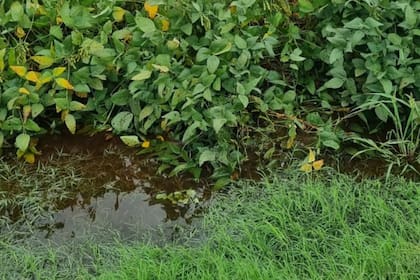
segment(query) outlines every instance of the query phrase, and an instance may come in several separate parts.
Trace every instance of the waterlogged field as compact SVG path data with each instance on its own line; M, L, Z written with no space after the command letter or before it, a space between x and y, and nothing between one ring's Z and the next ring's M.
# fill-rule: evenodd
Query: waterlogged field
M3 160L0 172L0 233L9 234L12 229L23 236L35 235L39 238L57 242L66 242L70 239L87 239L105 229L117 231L121 236L134 239L150 230L162 227L170 228L178 224L190 224L194 214L200 211L202 205L210 196L210 190L205 180L198 181L188 177L170 178L157 174L158 164L151 158L136 156L135 150L126 147L116 138L101 134L93 137L83 136L54 136L40 140L39 145L43 152L37 164L33 166L11 160Z
M331 0L212 0L177 1L171 0L124 1L104 0L4 0L0 5L0 279L420 279L420 273L420 99L420 2L413 0L369 0L353 1Z

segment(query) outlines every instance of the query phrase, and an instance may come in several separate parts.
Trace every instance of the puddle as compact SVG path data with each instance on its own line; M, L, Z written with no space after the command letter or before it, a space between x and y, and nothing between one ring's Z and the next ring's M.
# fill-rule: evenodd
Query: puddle
M49 136L39 140L38 147L42 154L38 159L38 167L25 165L24 169L29 169L28 174L35 176L43 176L35 169L42 165L43 172L49 172L47 176L54 176L55 169L71 168L64 177L64 184L68 180L73 180L69 172L79 175L81 179L63 194L50 195L55 186L44 186L41 196L50 200L42 202L48 204L47 215L43 217L38 217L31 222L36 230L31 234L37 238L50 240L61 243L67 240L88 238L94 235L100 235L104 230L116 232L121 237L131 239L156 229L167 231L179 225L188 225L200 213L203 203L210 198L211 194L207 183L203 180L198 182L188 177L169 177L155 174L158 166L154 160L143 156L138 156L135 149L129 148L122 144L117 137L104 134L99 134L92 137L77 135ZM26 216L30 217L27 210L17 207L7 212L13 214L12 220L24 221ZM178 201L164 199L174 193L178 196ZM9 195L13 196L9 186ZM22 192L29 191L22 187ZM57 177L63 176L57 173Z

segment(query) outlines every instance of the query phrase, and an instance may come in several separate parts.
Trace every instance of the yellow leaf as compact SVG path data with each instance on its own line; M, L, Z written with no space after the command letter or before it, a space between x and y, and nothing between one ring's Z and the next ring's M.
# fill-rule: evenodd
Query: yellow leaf
M39 77L40 79L41 75L39 72L32 71L30 71L26 74L25 79L32 82L37 83L39 82Z
M24 77L27 71L26 67L22 66L10 66L10 69L14 72L21 77Z
M16 36L20 39L24 37L25 37L26 33L21 27L17 27L16 30L15 35L16 33Z
M61 111L61 119L63 122L69 113L69 111L68 110L65 110Z
M6 49L4 47L1 51L0 49L0 72L3 72L4 68L5 68L4 57L6 53Z
M157 5L151 5L147 2L145 2L144 7L144 8L148 14L149 18L154 19L156 16L157 15L159 6Z
M301 171L306 172L311 172L312 170L312 166L313 165L306 163L302 165L300 169Z
M291 149L293 146L295 139L295 137L289 137L288 141L287 142L286 147L287 149Z
M73 90L74 89L70 82L67 80L63 78L56 78L55 81L59 86L69 90Z
M40 68L41 69L50 67L54 62L54 59L52 57L46 56L32 56L31 59L38 63Z
M23 110L23 115L24 123L26 123L26 121L31 113L32 110L31 105L25 105L22 110Z
M25 152L19 149L17 149L16 154L18 159L22 158L22 157L25 153Z
M310 149L308 157L308 163L311 163L315 161L315 152L311 149Z
M148 141L144 141L141 146L144 148L149 148L150 146L150 142Z
M44 6L40 5L39 6L36 12L37 15L47 15L47 12Z
M32 153L25 153L23 156L25 161L30 164L34 164L35 162L35 155Z
M160 135L159 135L155 137L157 138L155 139L157 139L163 142L164 141L165 141L164 137Z
M57 16L56 19L56 24L59 25L62 23L63 23L63 18L62 20L61 16Z
M54 68L52 72L53 74L53 76L57 77L64 73L66 69L65 67L57 67L55 68Z
M124 18L125 12L125 10L120 7L114 7L113 11L113 15L112 13L114 19L118 22L122 22Z
M162 26L162 31L166 32L167 31L169 30L170 23L167 19L163 19L161 22Z
M324 160L319 160L314 162L313 161L313 165L312 163L314 170L320 170L324 164Z
M88 97L88 93L82 92L78 92L74 93L80 98L87 98Z
M29 90L28 90L25 88L21 87L19 90L20 95L21 94L28 95L30 94Z

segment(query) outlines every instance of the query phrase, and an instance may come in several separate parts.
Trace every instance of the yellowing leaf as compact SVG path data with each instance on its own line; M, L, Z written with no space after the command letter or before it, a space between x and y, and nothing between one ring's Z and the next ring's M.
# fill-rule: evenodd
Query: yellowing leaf
M287 142L286 147L287 149L291 149L293 146L295 139L295 137L289 137L288 141Z
M57 16L56 19L56 24L59 25L64 22L63 21L63 20L61 16Z
M170 69L166 66L159 65L155 64L152 64L153 67L158 70L162 73L166 73L169 72Z
M31 113L32 107L31 109L31 105L25 105L22 110L23 112L23 118L25 124L26 122L26 121Z
M144 141L141 146L144 148L149 148L150 146L150 142L148 141Z
M56 78L55 81L59 86L69 90L73 90L74 88L69 81L63 78Z
M151 5L147 2L145 2L144 7L144 8L148 14L149 18L154 19L156 16L158 12L159 6L157 5Z
M231 5L230 4L229 9L231 13L232 14L236 14L237 12L237 6L235 5Z
M25 161L30 164L34 164L35 162L35 155L32 153L25 153L23 156Z
M320 170L324 164L324 160L320 160L313 162L312 167L313 165L314 170Z
M18 75L18 76L23 77L24 77L27 71L26 67L22 66L10 66L10 69Z
M25 161L30 164L34 164L35 162L35 155L32 153L25 153L24 156Z
M160 135L159 135L155 137L157 138L155 139L157 139L163 142L164 141L165 141L164 137Z
M162 27L162 31L166 32L167 31L168 31L170 26L170 22L168 20L164 19L161 21Z
M17 158L20 159L22 158L23 155L24 157L25 151L23 151L19 149L16 151Z
M113 11L113 15L112 13L114 19L118 22L122 22L124 18L125 13L126 11L120 7L114 7Z
M315 161L315 152L311 149L310 149L308 157L308 163L311 163Z
M41 75L39 72L31 71L30 71L26 74L25 79L27 80L35 83L39 82L39 79Z
M51 66L54 62L54 59L52 57L46 56L32 56L31 59L38 63L41 70L42 69L47 68Z
M4 49L0 50L0 72L3 72L4 68L5 68L4 57L6 53L6 48L2 48Z
M40 5L39 5L37 10L36 13L38 15L47 15L47 12L44 6Z
M81 98L87 98L88 97L88 93L82 92L78 92L74 93L77 94L75 95Z
M131 80L138 81L140 81L145 80L150 78L152 74L152 72L148 70L142 70L142 71L131 78Z
M308 163L306 163L302 165L300 169L301 171L306 172L311 172L312 170L312 165Z
M58 67L54 68L52 72L54 77L57 77L64 73L66 69L65 67Z
M15 35L16 33L16 36L20 39L24 37L25 37L26 33L21 27L17 27L16 30Z
M73 115L71 114L67 114L64 121L65 121L65 123L67 127L72 134L75 134L76 130L76 121Z
M30 94L29 90L28 90L25 88L21 87L19 90L20 95L21 94L28 95Z

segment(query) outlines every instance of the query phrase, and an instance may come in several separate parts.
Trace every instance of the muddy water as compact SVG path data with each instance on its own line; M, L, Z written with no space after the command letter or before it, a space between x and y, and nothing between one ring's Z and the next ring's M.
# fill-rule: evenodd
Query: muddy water
M143 156L136 155L137 150L124 146L117 137L104 134L100 134L90 137L77 135L51 136L40 139L37 147L43 154L37 159L41 164L52 165L74 166L75 170L84 179L63 199L50 202L53 204L50 218L37 221L35 235L41 238L46 238L58 242L62 242L72 238L87 238L108 231L113 231L124 238L134 238L151 230L169 231L176 226L189 224L199 213L204 201L210 198L209 187L205 181L198 182L188 177L169 178L155 174L158 166L154 160ZM177 192L185 201L171 201L157 197Z

